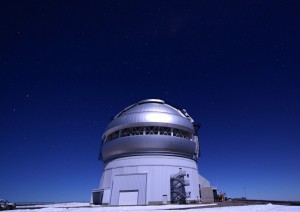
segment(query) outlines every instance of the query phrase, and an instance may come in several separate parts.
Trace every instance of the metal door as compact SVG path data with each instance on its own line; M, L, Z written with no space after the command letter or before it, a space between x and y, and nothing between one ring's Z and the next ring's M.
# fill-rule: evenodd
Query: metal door
M137 205L138 203L138 191L120 191L119 196L119 205Z

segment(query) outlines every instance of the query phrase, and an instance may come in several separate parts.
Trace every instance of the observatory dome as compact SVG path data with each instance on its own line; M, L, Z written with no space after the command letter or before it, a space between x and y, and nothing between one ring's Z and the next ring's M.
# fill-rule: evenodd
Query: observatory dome
M118 113L108 125L103 135L102 152L102 156L103 162L122 157L142 155L170 155L197 159L198 151L198 143L194 141L193 136L195 131L193 123L193 120L184 109L181 110L165 103L163 100L155 99L146 99L130 106Z
M95 204L108 205L152 205L174 203L196 203L200 201L213 201L213 191L206 179L199 175L198 170L199 145L198 134L199 125L195 124L192 118L185 109L181 109L168 104L159 99L148 99L138 102L120 111L108 124L102 136L101 151L101 159L103 162L103 171L101 177L99 189L93 189L91 201Z

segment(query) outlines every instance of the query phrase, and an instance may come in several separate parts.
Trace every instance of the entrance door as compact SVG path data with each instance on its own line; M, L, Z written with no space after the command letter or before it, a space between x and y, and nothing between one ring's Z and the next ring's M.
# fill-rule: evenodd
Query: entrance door
M127 175L117 175L113 177L112 190L111 194L110 205L146 205L146 198L147 174L129 174Z
M137 205L138 203L138 191L120 191L119 196L119 205Z

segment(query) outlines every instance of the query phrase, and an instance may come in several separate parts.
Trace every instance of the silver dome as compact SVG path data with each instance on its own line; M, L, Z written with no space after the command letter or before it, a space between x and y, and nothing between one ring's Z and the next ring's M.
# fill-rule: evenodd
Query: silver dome
M180 110L166 103L162 100L156 99L146 99L130 106L126 108L116 115L107 127L103 135L102 154L102 158L104 161L125 156L147 154L156 154L179 155L179 156L195 158L195 155L198 155L198 138L196 143L194 140L194 131L193 120L184 109Z
M126 108L116 115L112 121L108 125L104 134L106 136L112 132L125 127L130 126L147 126L150 124L157 126L175 126L180 129L185 130L192 133L194 130L193 125L191 120L179 110L167 104L163 100L155 99L148 99L139 102Z

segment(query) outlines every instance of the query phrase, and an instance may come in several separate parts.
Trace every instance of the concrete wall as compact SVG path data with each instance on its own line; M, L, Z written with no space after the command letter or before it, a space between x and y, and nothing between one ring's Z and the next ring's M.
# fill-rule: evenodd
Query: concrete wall
M171 202L170 191L170 179L171 175L178 173L180 168L186 172L185 180L189 180L190 185L185 187L186 192L190 192L190 197L187 198L187 201L199 201L200 197L199 192L199 183L198 168L196 162L192 160L184 158L169 156L137 156L131 157L117 159L105 164L102 178L100 184L100 189L112 189L111 204L116 205L117 203L114 189L116 181L125 188L127 185L132 188L130 179L120 178L117 176L130 176L141 175L147 176L145 192L145 204L162 204L167 201L167 202Z
M147 175L145 174L127 174L123 175L120 175L114 176L114 179L112 187L111 204L112 205L118 205L119 203L119 195L121 191L138 191L138 202L137 200L138 205L145 205L146 203L146 191Z
M198 178L200 187L202 188L203 187L211 187L210 182L211 181L209 181L201 175L199 175Z
M210 203L214 202L213 189L210 187L204 187L200 189L201 193L201 202L206 203Z

